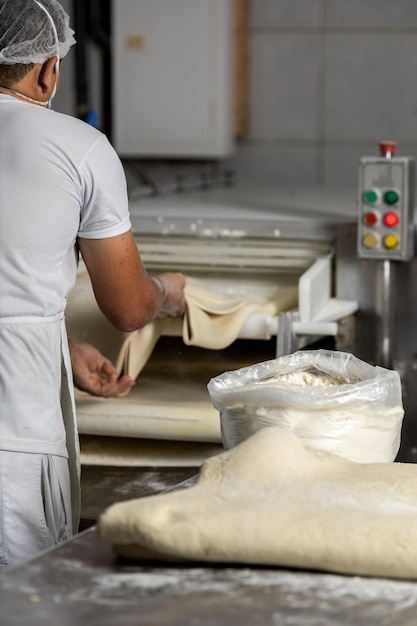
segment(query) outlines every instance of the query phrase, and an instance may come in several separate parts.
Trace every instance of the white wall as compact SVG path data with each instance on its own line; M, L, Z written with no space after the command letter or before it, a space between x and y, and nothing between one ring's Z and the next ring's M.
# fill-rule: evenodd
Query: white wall
M251 126L249 138L239 147L236 165L241 178L295 185L357 186L357 160L362 155L378 153L377 142L382 139L393 139L399 142L399 155L415 156L417 149L417 0L275 0L251 0L250 5L249 53Z
M379 139L393 139L399 142L398 154L414 156L417 152L417 0L295 0L249 0L249 39L250 131L248 137L238 145L236 157L231 164L237 169L238 179L286 185L357 186L357 160L363 155L377 153ZM61 86L53 108L75 114L73 54L72 50L65 62ZM94 104L99 107L98 64L92 55L92 87ZM61 0L71 15L72 0Z

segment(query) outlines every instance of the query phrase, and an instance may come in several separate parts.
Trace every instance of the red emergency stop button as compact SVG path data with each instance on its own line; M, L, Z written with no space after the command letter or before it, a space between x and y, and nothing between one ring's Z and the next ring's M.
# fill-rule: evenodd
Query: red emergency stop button
M396 141L389 140L379 141L380 152L381 156L384 156L389 158L395 155L395 151L398 144Z
M364 221L367 225L371 226L375 225L378 221L378 215L374 212L366 212L364 216Z
M387 212L383 217L383 221L385 225L389 227L393 227L397 225L399 221L399 216L397 213L391 212Z

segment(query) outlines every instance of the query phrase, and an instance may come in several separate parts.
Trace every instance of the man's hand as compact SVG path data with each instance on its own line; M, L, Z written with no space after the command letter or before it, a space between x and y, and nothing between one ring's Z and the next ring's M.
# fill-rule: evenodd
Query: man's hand
M74 383L76 387L93 395L107 397L117 396L126 392L135 384L135 381L126 375L118 379L116 370L111 361L106 358L93 346L87 343L81 342L75 342L70 339L69 344L71 362L73 371Z

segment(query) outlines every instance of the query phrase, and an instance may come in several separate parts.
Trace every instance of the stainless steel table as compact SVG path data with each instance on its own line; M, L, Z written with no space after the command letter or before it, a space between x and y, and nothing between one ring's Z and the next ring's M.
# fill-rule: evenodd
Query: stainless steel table
M197 474L199 467L125 467L103 466L83 466L81 474L81 512L80 531L93 526L102 512L108 507L116 502L152 495L180 486L183 482Z
M417 582L370 579L271 568L211 565L201 563L177 565L132 562L115 559L110 546L99 541L93 526L66 543L22 565L8 568L0 572L0 622L2 626L13 626L47 624L55 626L85 625L96 626L208 626L270 626L415 626L417 622Z

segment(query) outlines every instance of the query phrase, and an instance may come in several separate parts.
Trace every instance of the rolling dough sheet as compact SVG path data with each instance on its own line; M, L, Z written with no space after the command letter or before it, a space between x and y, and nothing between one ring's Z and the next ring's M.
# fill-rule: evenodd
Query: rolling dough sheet
M80 437L80 450L81 464L85 465L121 467L144 467L148 468L171 467L199 467L206 459L223 451L221 444L193 442L157 440L136 438L108 437L85 435Z
M252 312L262 311L274 314L277 310L295 305L297 301L297 288L289 284L277 289L269 286L258 291L247 301L242 298L241 290L235 295L218 294L211 289L205 289L197 279L187 277L186 291L187 311L184 319L158 319L139 330L129 334L119 331L108 322L97 306L88 273L78 275L76 285L69 298L66 316L68 334L75 340L89 342L116 364L119 373L126 373L137 380L137 384L123 397L105 399L97 398L76 390L77 420L79 433L113 437L150 438L221 443L219 414L210 401L207 389L208 380L226 369L252 363L258 359L271 357L262 347L255 357L250 344L255 342L247 342L242 359L231 364L225 351L217 352L232 343L229 350L234 350L234 342L241 326Z
M147 362L160 336L165 335L182 336L185 345L196 346L212 350L220 350L232 344L238 337L241 329L252 314L259 313L275 316L280 312L296 307L298 299L298 290L296 285L287 285L270 289L267 296L254 299L249 293L247 299L219 293L204 287L204 283L192 277L187 277L185 290L186 304L186 312L183 319L164 318L155 320L141 329L130 333L124 333L113 328L97 307L88 274L84 273L78 276L76 285L69 299L66 316L69 336L75 339L92 343L104 354L116 364L119 374L127 374L133 378L137 377Z

